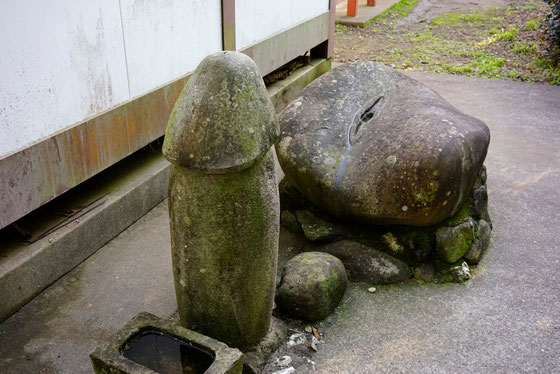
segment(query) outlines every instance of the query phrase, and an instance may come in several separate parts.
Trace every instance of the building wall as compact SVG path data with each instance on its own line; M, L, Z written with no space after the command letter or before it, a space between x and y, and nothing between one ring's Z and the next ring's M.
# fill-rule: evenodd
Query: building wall
M238 49L242 49L296 25L302 22L329 11L329 0L277 0L273 1L253 0L237 0L235 5L236 7L236 44Z
M97 0L79 1L8 0L0 2L0 121L0 159L63 130L176 79L193 70L205 55L221 50L221 3L217 1L173 1Z
M171 110L190 73L206 55L223 49L223 25L235 24L234 38L228 30L228 41L236 41L236 49L251 56L265 75L298 55L333 38L334 12L328 12L335 0L113 0L0 0L0 182L0 229L162 136ZM222 16L222 6L229 10Z

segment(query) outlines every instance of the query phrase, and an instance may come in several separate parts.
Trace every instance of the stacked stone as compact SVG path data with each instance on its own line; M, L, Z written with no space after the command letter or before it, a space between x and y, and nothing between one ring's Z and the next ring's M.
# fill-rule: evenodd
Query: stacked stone
M491 224L487 210L486 173L483 165L490 139L489 129L482 121L458 111L433 90L379 63L361 62L339 66L307 86L280 115L281 136L276 148L279 160L287 179L281 187L282 201L282 224L321 246L317 249L334 255L342 260L351 279L375 283L392 283L408 279L413 272L410 267L433 262L435 258L439 268L447 270L462 266L464 260L476 265L489 244Z

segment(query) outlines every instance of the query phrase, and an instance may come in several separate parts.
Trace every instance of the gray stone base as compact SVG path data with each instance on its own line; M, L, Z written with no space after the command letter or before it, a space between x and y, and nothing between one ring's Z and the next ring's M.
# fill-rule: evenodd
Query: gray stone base
M122 352L135 337L146 331L155 331L192 344L212 355L215 359L205 373L209 374L241 374L243 366L243 355L239 350L230 348L225 344L216 340L157 317L149 313L143 312L136 316L124 327L120 330L108 341L101 345L92 352L90 357L96 374L141 374L154 372L125 357Z
M280 183L281 207L281 225L295 234L302 236L311 244L310 250L325 251L339 257L345 265L351 280L377 284L396 283L412 277L424 282L462 282L470 277L469 266L477 265L489 244L492 224L487 209L486 170L484 166L480 171L471 192L455 215L435 225L422 227L395 225L379 226L342 222L329 215L306 199L286 178Z

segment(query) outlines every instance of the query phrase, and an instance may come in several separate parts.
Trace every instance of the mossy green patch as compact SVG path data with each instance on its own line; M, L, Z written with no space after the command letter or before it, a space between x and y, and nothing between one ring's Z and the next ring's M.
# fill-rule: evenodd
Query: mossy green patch
M420 0L401 0L377 16L365 23L365 27L371 23L384 23L393 21L407 16L418 4Z
M430 21L430 25L437 26L462 27L470 27L484 25L489 23L498 22L500 18L498 15L493 12L483 11L479 11L468 14L453 12L446 13L442 15L436 17Z
M467 221L471 217L475 216L473 204L472 199L472 195L469 195L464 202L460 207L458 212L454 215L441 223L440 226L450 226L448 227L456 226Z

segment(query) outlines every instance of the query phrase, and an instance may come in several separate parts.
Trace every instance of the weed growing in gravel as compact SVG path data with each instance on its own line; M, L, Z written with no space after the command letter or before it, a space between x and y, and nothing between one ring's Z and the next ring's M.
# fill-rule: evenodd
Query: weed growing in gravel
M541 23L541 19L531 19L529 20L528 20L525 26L525 29L528 30L538 30L539 28Z

